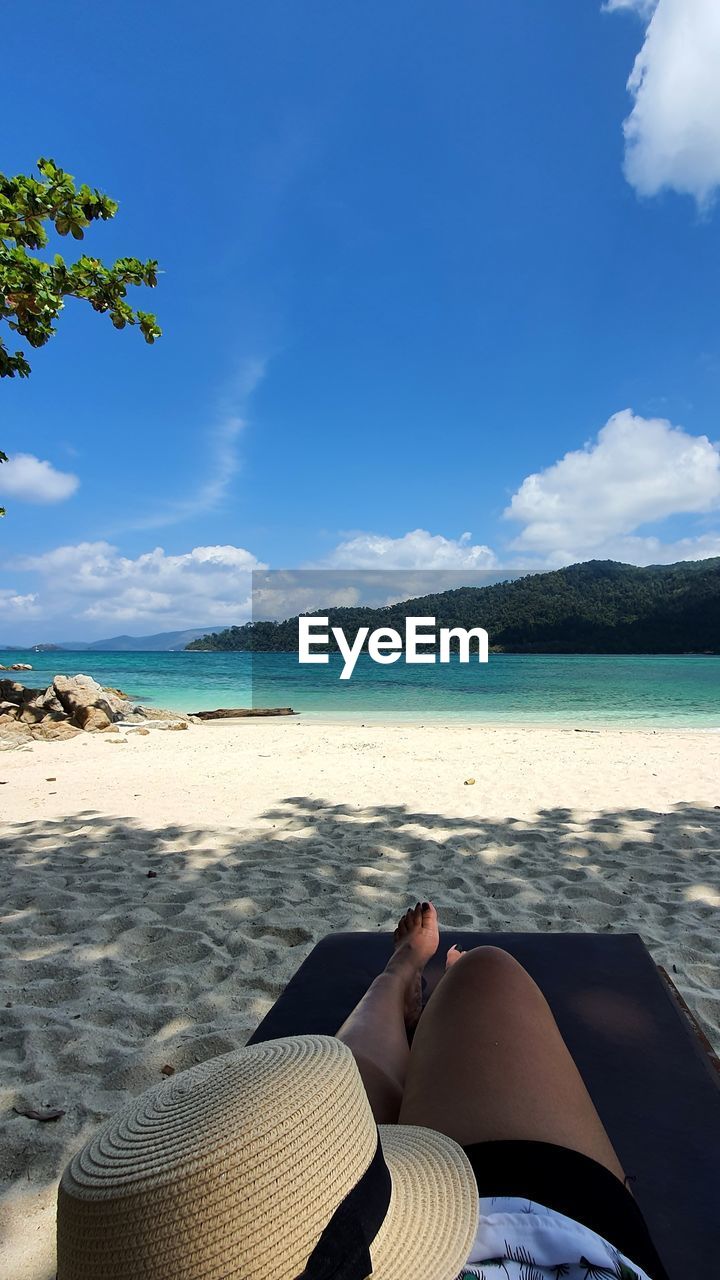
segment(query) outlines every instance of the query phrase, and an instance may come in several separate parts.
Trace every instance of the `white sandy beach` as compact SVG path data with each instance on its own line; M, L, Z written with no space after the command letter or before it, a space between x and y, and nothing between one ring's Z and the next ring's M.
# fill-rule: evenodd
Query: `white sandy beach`
M390 929L403 906L422 896L435 900L445 929L639 931L720 1048L720 960L717 927L720 904L720 733L662 731L321 725L288 719L209 725L146 735L88 735L0 755L0 901L3 1028L0 1049L3 1137L0 1170L0 1275L11 1280L50 1280L54 1273L54 1203L57 1174L75 1149L126 1097L160 1080L165 1064L176 1070L243 1044L312 944L331 929ZM65 1116L42 1124L12 1112L13 1106L58 1107Z

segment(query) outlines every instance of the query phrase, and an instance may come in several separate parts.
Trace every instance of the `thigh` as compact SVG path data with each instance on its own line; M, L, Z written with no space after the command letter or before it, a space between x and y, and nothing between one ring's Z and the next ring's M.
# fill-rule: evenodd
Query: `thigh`
M351 1047L375 1120L377 1124L397 1124L402 1098L402 1088L376 1062Z
M442 979L424 1011L413 1040L399 1119L401 1123L424 1125L448 1134L463 1146L486 1141L525 1140L558 1144L590 1156L622 1179L623 1170L542 992L518 962L498 948L484 947L465 954Z

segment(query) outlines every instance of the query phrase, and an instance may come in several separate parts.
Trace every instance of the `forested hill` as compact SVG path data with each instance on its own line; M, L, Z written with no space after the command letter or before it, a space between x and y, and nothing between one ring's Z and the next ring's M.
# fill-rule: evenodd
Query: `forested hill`
M417 598L383 608L331 608L320 611L351 640L359 627L392 627L403 632L406 616L434 616L438 627L485 627L492 647L505 652L634 653L720 652L720 557L707 560L641 568L609 561L593 561L480 588L468 587ZM191 650L297 652L297 616L280 623L266 622L249 623L197 639L186 647Z

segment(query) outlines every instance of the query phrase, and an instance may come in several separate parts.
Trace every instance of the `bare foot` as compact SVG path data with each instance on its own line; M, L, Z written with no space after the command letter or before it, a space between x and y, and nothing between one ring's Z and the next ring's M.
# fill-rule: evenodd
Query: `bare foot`
M407 986L405 1001L405 1020L407 1029L412 1031L422 1013L422 971L429 960L435 953L439 944L437 913L433 904L425 902L407 910L400 919L394 934L395 943L393 956L387 967L394 971L400 969L406 973Z
M446 958L445 971L447 972L457 961L463 953L462 949L456 944L453 944L449 949Z
M416 903L414 908L408 909L400 919L394 934L395 945L394 950L394 958L411 963L420 972L437 950L439 943L439 934L437 913L433 904L428 902Z

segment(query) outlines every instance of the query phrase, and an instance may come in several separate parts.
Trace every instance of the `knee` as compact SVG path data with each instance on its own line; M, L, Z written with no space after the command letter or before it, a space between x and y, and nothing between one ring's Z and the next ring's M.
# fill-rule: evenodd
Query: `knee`
M458 979L471 983L479 982L485 985L511 981L521 975L525 975L525 971L520 964L510 953L499 947L487 945L475 948L463 954L453 967L450 973L457 974Z

